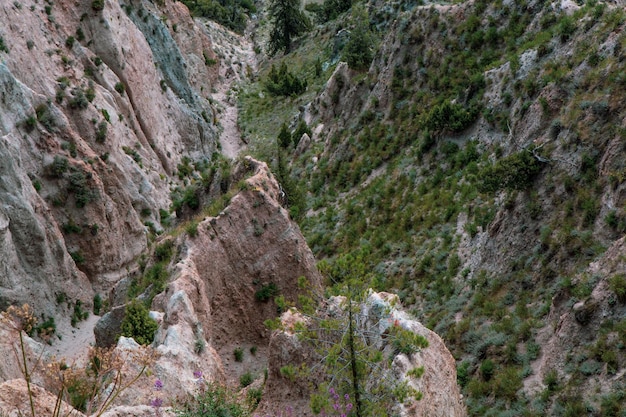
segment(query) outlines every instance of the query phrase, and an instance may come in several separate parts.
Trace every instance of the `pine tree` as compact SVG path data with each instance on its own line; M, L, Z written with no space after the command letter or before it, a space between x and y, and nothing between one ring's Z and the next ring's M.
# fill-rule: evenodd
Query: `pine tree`
M273 55L280 51L284 51L286 54L290 52L293 39L309 30L311 25L309 20L300 7L300 0L271 0L269 7L269 15L273 25L270 32L269 49L269 53Z
M353 7L353 17L354 27L350 34L350 38L344 49L343 55L350 68L357 70L364 70L368 68L373 58L373 37L369 28L369 16L366 9L361 5Z
M330 291L342 296L332 301L311 291L308 296L299 296L300 310L307 319L307 324L296 328L299 339L315 349L319 356L302 375L315 378L320 391L312 395L311 406L315 413L334 406L328 402L328 392L338 393L350 400L351 415L358 417L373 416L387 416L396 404L419 400L422 396L404 380L398 380L393 374L391 358L398 354L410 355L428 346L428 342L424 337L405 329L393 318L385 305L373 303L369 297L370 292L363 285L368 275L364 260L370 254L367 249L353 255L345 255L334 261L332 265L324 261L320 262L320 272L335 284ZM424 368L417 368L411 372L411 378L419 378ZM326 309L317 310L315 305L325 305ZM299 282L300 288L306 288L306 283ZM377 329L386 328L382 335Z

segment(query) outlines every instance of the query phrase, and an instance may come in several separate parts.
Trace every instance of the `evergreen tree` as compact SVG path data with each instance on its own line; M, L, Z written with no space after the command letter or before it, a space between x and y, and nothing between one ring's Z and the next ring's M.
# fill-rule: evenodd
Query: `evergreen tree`
M354 27L350 34L350 38L344 49L343 55L350 68L357 70L364 70L368 68L373 58L373 37L369 27L369 16L366 9L362 5L358 5L353 8L353 17Z
M269 53L273 55L280 51L284 51L286 54L290 52L292 40L296 37L304 33L309 30L311 25L309 20L300 7L300 0L271 0L269 7L269 15L272 22L269 44Z
M284 149L288 148L291 143L292 139L292 136L288 129L286 124L284 122L279 133L278 138L278 143L280 147Z

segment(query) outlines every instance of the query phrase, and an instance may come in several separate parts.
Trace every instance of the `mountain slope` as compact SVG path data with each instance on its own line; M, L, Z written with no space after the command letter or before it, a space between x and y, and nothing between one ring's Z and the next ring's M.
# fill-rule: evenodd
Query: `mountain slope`
M291 55L275 59L286 62L290 71L309 82L309 90L299 97L258 99L266 81L249 87L242 97L242 127L261 156L280 162L275 143L282 121L294 131L302 119L310 126L313 141L288 147L291 176L308 195L300 210L308 213L300 223L315 254L333 264L355 262L353 269L371 271L361 279L379 289L398 291L402 300L422 320L444 337L456 356L471 415L497 415L505 413L576 415L584 408L606 416L619 409L625 364L623 279L619 250L624 229L623 191L624 129L623 82L624 8L609 2L557 3L535 1L508 3L474 1L454 5L368 2L370 29L377 37L374 59L365 73L341 64L343 36L354 27L349 13L322 24L302 39ZM282 118L263 128L257 127L278 114ZM323 72L314 71L316 59ZM272 112L262 110L270 102Z

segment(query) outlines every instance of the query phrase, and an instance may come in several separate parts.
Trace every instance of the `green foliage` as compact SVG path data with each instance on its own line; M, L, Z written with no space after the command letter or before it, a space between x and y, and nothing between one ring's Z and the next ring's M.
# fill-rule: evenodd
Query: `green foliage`
M238 347L234 349L233 354L236 362L242 362L243 360L244 350L240 347Z
M309 3L305 6L306 10L315 14L317 23L324 23L337 18L341 14L347 11L351 8L353 1L351 0L324 0L323 4L313 3Z
M117 82L114 87L115 90L120 94L124 94L125 90L125 85L121 82Z
M463 105L446 101L433 107L425 117L423 123L428 130L435 132L449 131L457 133L463 131L471 125L479 114L479 107L473 106L468 109Z
M174 253L175 245L174 247L174 242L171 238L161 244L157 245L154 251L154 257L157 262L162 263L169 263Z
M185 229L188 235L193 238L197 236L198 234L198 225L199 225L198 221L192 220L187 225Z
M72 167L69 177L68 191L74 195L75 203L76 207L82 208L91 202L96 200L99 195L97 190L90 188L89 183L92 177L92 173L87 173L76 167Z
M311 24L308 18L300 8L300 0L270 0L268 8L268 13L272 25L270 31L269 47L268 51L271 56L283 50L285 54L290 53L293 39L307 32L310 28Z
M271 299L279 294L279 290L275 283L270 283L265 285L255 293L255 299L261 302L265 302Z
M36 110L37 121L49 132L56 132L56 122L50 110L50 103L44 103L46 104L41 104L36 107L35 112Z
M390 334L395 354L401 353L409 356L414 353L418 352L422 349L428 347L428 340L423 336L402 328L399 326L392 326Z
M103 307L103 302L102 298L98 292L94 297L93 300L93 314L96 315L100 315L101 312Z
M69 162L67 158L55 154L53 161L47 168L48 173L53 177L59 178L63 176L64 173L68 171L69 167Z
M288 129L286 124L284 122L279 133L278 138L278 144L281 148L285 149L289 147L291 144L292 140L292 136Z
M350 32L350 37L343 51L343 56L350 68L361 71L368 68L373 58L374 54L373 46L374 42L372 34L369 28L370 20L366 8L360 4L353 11L353 17L354 29Z
M609 280L609 286L610 290L614 292L621 303L626 303L626 274L617 274L612 276Z
M95 138L96 142L100 143L104 143L107 133L107 124L104 120L97 125L96 130Z
M95 11L102 11L104 8L104 0L93 0L91 4L92 9Z
M127 337L132 337L139 345L147 345L151 344L154 338L154 335L158 327L157 323L149 317L149 312L145 305L137 300L134 300L125 307L125 315L121 324L121 335Z
M73 88L72 91L72 97L69 101L68 104L71 109L86 109L88 106L90 101L87 97L85 91L81 88Z
M56 333L56 325L55 320L53 316L49 316L49 317L40 323L35 326L34 331L39 337L50 342L50 338ZM43 320L43 315L42 318Z
M300 120L296 129L292 135L291 134L294 145L295 146L297 146L300 140L305 133L310 137L312 137L312 132L310 128L306 123L304 120ZM280 133L279 135L279 142L280 140Z
M482 191L489 192L494 192L503 188L514 190L526 190L532 185L536 177L540 172L542 167L541 163L532 154L530 150L524 150L499 160L495 165L485 167L479 174L479 186Z
M495 369L495 365L493 361L489 359L487 359L481 363L480 367L480 371L482 378L486 381L490 381L493 376Z
M247 13L256 13L256 8L252 0L183 0L182 2L187 6L194 16L201 16L215 21L238 33L242 34L245 30L247 18Z
M254 382L254 378L252 374L253 373L247 372L243 374L242 374L239 379L241 388L244 388L250 385Z
M265 85L266 88L269 93L278 96L296 96L301 94L307 89L307 83L306 79L302 79L290 71L287 66L286 62L283 61L278 70L272 63Z
M81 301L80 300L76 300L74 304L74 306L71 318L71 324L74 328L81 321L85 320L88 318L89 314L88 312L83 310L83 305Z
M4 52L9 53L9 49L7 45L6 45L4 40L2 36L0 36L0 52Z
M215 384L210 384L202 389L195 397L185 399L174 407L177 417L250 417L250 412L246 407L240 404L235 395L222 386Z

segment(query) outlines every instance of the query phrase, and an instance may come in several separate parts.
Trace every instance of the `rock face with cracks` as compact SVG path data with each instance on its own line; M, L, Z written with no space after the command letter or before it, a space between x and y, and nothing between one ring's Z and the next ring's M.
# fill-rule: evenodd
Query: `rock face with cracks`
M374 346L386 355L392 355L392 372L394 380L407 382L409 386L422 393L422 400L397 405L397 412L402 416L411 416L462 417L467 415L456 379L456 365L454 359L439 336L408 315L399 305L397 296L391 294L370 292L369 296L361 306L358 318L356 322L360 323L360 332L367 333ZM320 382L314 375L311 380L290 379L281 373L281 368L288 365L299 366L303 364L310 369L314 369L320 360L319 353L293 329L296 322L300 322L307 326L312 326L309 320L294 310L284 313L281 318L284 330L274 331L270 343L270 356L268 376L262 400L257 411L261 415L279 415L281 411L290 408L294 409L295 415L313 416L310 406L311 387L316 387ZM412 354L395 353L391 350L386 336L392 326L397 326L426 338L428 346ZM342 297L335 297L330 299L323 311L317 311L320 317L348 314L340 307L345 301ZM424 370L423 375L418 378L410 377L410 371L420 367Z
M103 293L135 267L135 260L148 246L146 222L160 227L159 209L168 210L171 203L169 186L177 181L174 175L181 158L209 159L216 148L217 131L208 98L220 65L206 66L206 59L217 61L204 26L195 22L181 3L167 1L158 6L151 2L137 1L125 8L118 2L106 1L102 10L94 10L91 3L61 0L51 5L34 4L31 8L13 1L0 4L0 36L8 50L0 52L0 251L0 308L12 302L30 302L40 315L68 317L64 304L78 299L89 306L95 292ZM166 14L172 21L161 20Z

